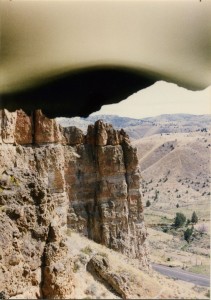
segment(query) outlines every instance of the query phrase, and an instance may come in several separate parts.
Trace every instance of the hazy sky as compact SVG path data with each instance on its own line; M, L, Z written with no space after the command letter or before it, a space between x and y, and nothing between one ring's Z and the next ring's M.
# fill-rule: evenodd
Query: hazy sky
M179 113L194 114L198 115L203 114L211 114L211 86L201 91L191 91L178 86L175 84L162 81L158 81L153 85L134 94L117 104L110 105L106 105L102 106L101 110L91 115L102 114L106 114L123 116L125 117L138 118L154 116L164 114L172 114Z

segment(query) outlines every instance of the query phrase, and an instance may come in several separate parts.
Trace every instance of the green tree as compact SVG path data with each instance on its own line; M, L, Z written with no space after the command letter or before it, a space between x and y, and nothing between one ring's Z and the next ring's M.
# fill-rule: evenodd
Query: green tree
M151 204L152 203L148 200L147 199L146 206L147 207L149 207Z
M184 233L184 238L189 244L190 241L191 235L192 237L193 229L187 228L185 232Z
M194 211L191 218L191 222L195 224L198 222L198 216L197 216L195 211Z
M184 222L185 224L186 219L185 215L182 213L176 213L175 221L174 222L174 226L177 228L183 226Z

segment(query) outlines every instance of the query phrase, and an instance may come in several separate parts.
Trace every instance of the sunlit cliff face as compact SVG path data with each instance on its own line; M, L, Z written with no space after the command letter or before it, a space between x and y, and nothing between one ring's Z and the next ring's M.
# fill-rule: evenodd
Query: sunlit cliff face
M195 90L207 87L211 83L210 64L211 43L210 39L211 33L211 1L203 1L92 1L23 1L15 0L11 1L3 0L1 4L1 56L0 77L1 107L7 107L12 110L22 106L29 110L39 107L45 109L47 113L73 115L82 115L90 113L94 110L99 109L102 104L116 102L143 88L152 84L157 80L164 79Z

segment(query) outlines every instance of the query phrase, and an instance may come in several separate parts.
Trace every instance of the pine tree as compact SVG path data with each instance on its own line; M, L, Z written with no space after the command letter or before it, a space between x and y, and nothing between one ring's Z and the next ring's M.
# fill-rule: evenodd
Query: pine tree
M191 218L191 222L195 224L198 222L198 216L197 216L195 211L194 211Z
M183 226L184 222L185 224L186 219L185 215L182 213L176 213L176 215L174 225L176 228Z
M189 228L188 227L184 233L184 239L189 243L191 236L193 232L193 230Z

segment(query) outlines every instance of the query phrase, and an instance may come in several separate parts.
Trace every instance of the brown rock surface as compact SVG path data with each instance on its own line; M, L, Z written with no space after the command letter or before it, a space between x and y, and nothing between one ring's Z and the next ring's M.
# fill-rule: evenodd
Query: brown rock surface
M18 110L17 113L16 125L15 132L15 140L17 144L30 144L34 141L32 140L33 138L33 129L32 118L30 117L21 110Z
M114 291L124 299L129 299L130 295L130 291L128 286L127 284L127 280L123 275L119 274L116 273L111 270L110 264L108 258L104 257L100 255L96 255L91 258L87 265L87 270L91 272L94 276L96 276L101 280L107 285L114 289Z
M82 130L81 130L74 126L70 127L67 127L63 128L63 134L65 139L64 139L66 144L73 146L79 144L83 144L85 138L83 133Z
M136 152L124 131L117 131L110 125L97 121L94 126L89 126L86 136L76 127L62 128L56 124L55 120L50 120L43 115L41 111L36 111L31 119L22 111L11 113L5 110L0 115L1 132L0 147L0 250L0 292L4 293L10 297L22 298L27 297L64 298L71 294L73 277L71 270L71 258L67 256L67 247L64 240L64 233L67 226L95 241L125 254L130 257L139 258L142 265L149 266L146 242L146 230L143 220L143 209L139 189L140 176Z
M61 141L61 134L60 127L56 122L54 119L50 119L46 117L43 115L41 110L36 110L34 114L35 114L34 119L34 125L35 129L34 136L35 143L39 144L42 143L57 143Z
M56 218L53 223L50 224L47 241L45 248L43 259L43 274L42 289L43 297L47 299L66 299L71 294L72 290L72 267L73 269L72 263L70 259L67 255L68 251L68 248L62 235L59 231L59 229Z
M131 145L128 137L123 130L119 131L114 130L111 125L105 124L101 121L97 121L94 126L89 126L86 138L87 144L82 144L73 148L75 155L71 154L70 148L66 145L65 166L65 180L70 201L70 207L68 217L68 226L84 234L90 238L109 247L122 252L131 257L138 257L144 266L148 264L147 257L147 247L145 241L147 235L143 220L143 208L141 200L141 195L139 191L140 185L140 176L136 151Z

